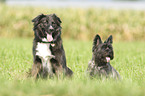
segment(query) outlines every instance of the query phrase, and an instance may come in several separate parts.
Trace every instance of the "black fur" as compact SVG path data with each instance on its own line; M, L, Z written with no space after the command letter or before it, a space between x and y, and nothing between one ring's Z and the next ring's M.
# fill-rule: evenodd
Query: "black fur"
M34 22L34 29L33 27L34 33L34 37L35 35L33 42L33 61L34 61L31 71L31 75L35 77L36 78L41 77L45 77L45 78L47 77L49 73L41 71L43 70L42 66L42 62L40 58L36 55L36 47L38 42L42 43L51 44L55 44L55 46L50 45L50 49L53 56L55 56L55 58L51 58L50 61L52 66L53 72L53 74L58 75L62 73L63 73L68 76L71 76L73 74L72 70L67 67L66 62L65 52L62 44L61 33L61 25L60 27L61 21L59 17L58 17L54 14L46 15L43 14L39 15L31 21ZM42 38L46 38L46 34L48 34L52 35L53 39L54 40L50 42L46 41L43 41ZM49 26L52 26L53 28L54 29L50 29Z
M92 60L89 62L88 66L87 71L91 77L96 77L94 76L103 77L101 76L106 77L112 77L116 79L120 79L120 75L119 74L110 64L110 62L107 62L106 56L107 57L109 57L111 61L112 59L113 61L114 55L112 44L113 43L112 39L112 35L103 43L99 35L96 35L94 39L93 44L92 53L93 51Z

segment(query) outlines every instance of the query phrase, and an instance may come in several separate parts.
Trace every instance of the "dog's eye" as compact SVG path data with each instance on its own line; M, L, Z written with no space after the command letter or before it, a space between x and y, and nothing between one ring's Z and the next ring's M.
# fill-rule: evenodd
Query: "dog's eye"
M52 24L55 24L55 22L52 22Z
M113 46L109 45L108 48L111 49L112 47Z
M42 24L45 26L47 26L47 21L44 21Z
M46 26L47 25L47 21L45 21L42 23Z
M56 26L56 23L54 22L51 23L53 24L51 25Z
M56 23L54 22L52 22L52 26L55 28L56 27Z

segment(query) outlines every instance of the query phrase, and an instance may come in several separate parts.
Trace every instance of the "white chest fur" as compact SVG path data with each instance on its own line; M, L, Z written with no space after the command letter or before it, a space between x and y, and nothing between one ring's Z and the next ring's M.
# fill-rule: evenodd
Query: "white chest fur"
M43 71L46 71L50 73L52 72L52 67L50 61L50 59L54 57L51 52L50 48L50 44L48 43L39 43L38 41L36 48L36 55L40 57L38 58L41 58L43 69Z
M38 41L36 48L36 55L37 55L41 58L46 59L44 60L48 59L49 56L51 56L51 52L49 46L51 45L47 43L48 44L44 43L39 43Z

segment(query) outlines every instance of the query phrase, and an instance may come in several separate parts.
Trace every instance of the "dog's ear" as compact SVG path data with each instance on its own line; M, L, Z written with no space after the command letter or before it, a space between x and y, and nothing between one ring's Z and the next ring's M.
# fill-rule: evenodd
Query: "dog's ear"
M96 47L97 46L102 43L102 41L99 35L97 34L94 39L93 42L93 46L92 51L94 51Z
M32 20L32 22L37 23L44 17L46 16L43 14L41 14L39 15Z
M103 43L111 43L112 45L113 42L113 38L111 34L106 41Z
M94 39L93 44L95 46L97 46L102 43L102 41L99 35L97 34Z
M62 23L59 17L57 16L55 15L57 14L52 14L52 15L54 19L57 23L59 26L60 24L61 23Z

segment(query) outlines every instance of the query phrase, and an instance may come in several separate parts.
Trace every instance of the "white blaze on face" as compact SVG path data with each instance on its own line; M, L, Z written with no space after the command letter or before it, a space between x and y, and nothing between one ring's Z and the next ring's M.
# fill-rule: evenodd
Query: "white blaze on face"
M50 24L49 30L50 29L54 29Z
M109 62L110 61L110 57L106 57L107 62Z

